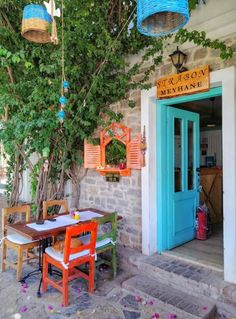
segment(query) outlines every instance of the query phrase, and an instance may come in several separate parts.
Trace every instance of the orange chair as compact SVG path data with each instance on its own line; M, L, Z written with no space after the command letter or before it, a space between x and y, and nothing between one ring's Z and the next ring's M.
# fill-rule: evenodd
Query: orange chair
M64 306L68 306L68 282L76 278L81 277L88 281L88 290L91 294L94 290L95 262L95 250L97 231L97 222L91 221L92 222L82 223L78 225L68 227L66 230L65 244L64 249L64 254L57 252L51 247L46 248L45 253L43 257L43 268L42 291L44 292L47 290L48 284L52 286L58 290L63 294L63 302ZM76 248L71 248L71 241L73 237L77 237L85 232L90 233L91 238L90 242L86 244ZM48 277L48 269L49 263L62 271L62 280L54 281ZM85 263L89 263L89 273L88 275L74 267L76 267Z

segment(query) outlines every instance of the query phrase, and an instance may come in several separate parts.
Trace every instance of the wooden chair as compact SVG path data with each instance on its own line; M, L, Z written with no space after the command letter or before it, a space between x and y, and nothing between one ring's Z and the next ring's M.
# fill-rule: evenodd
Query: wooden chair
M115 278L117 273L116 250L117 225L117 213L115 212L110 214L103 217L96 218L93 220L96 220L98 224L98 232L96 244L96 253L98 256L96 263L96 267L98 267L102 264L105 264L112 267L113 274L113 278ZM82 237L80 239L85 245L89 240L89 235L86 235ZM105 258L102 254L107 252L110 251L111 253L111 258L109 259Z
M48 208L50 208L56 206L62 206L64 208L64 212L68 212L68 205L67 200L52 200L48 201L43 201L43 219L53 218L51 217L53 216L48 213ZM58 216L58 213L57 214Z
M52 286L58 290L63 294L63 302L64 306L68 306L68 282L76 278L81 277L88 281L88 290L91 294L94 289L95 256L95 248L97 232L97 221L90 221L92 222L78 224L78 225L67 227L65 240L64 253L58 253L51 247L46 248L45 253L43 257L43 274L42 289L44 293L47 289L48 285ZM90 232L90 241L86 244L76 248L71 248L71 239L80 235L85 232ZM62 280L54 281L48 277L48 269L49 263L62 271ZM89 262L89 271L88 275L81 271L74 267L76 267L84 264Z
M20 206L8 208L2 208L2 233L3 237L2 244L2 272L4 272L7 265L17 270L17 280L20 281L22 276L22 272L23 262L27 261L27 263L32 259L37 259L40 258L31 251L31 249L39 245L39 241L32 241L23 236L16 233L12 234L7 234L7 226L10 214L15 214L15 216L24 217L21 215L25 215L25 221L28 222L30 221L30 205L23 205L25 206ZM7 260L7 249L9 248L14 249L17 253L17 262L14 262ZM24 258L24 252L26 252L26 258Z

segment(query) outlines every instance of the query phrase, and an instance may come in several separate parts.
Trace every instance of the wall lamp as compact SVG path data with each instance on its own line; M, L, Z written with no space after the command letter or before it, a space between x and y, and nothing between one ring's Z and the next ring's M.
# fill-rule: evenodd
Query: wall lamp
M183 66L187 59L187 55L181 51L180 51L178 47L177 48L173 53L169 55L173 64L175 67L177 71L177 73L181 73L182 72L187 71L187 68Z

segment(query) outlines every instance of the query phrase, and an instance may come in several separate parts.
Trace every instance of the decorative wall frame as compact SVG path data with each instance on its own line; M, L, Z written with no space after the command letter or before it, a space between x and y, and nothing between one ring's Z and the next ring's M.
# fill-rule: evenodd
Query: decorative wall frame
M84 168L96 169L100 174L100 175L104 176L108 173L117 173L121 176L130 176L131 173L131 169L141 169L142 165L142 154L141 149L142 141L142 137L141 133L131 140L131 133L129 128L119 123L112 123L110 126L101 131L100 136L100 145L95 145L88 143L85 139L84 144ZM126 168L122 169L118 167L111 167L106 164L106 148L113 139L117 140L126 146Z

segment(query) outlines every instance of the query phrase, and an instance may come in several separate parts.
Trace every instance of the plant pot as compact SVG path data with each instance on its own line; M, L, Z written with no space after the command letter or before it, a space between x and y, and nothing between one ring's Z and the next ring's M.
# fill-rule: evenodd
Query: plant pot
M122 162L122 163L119 164L119 169L123 170L124 169L126 168L126 164Z

